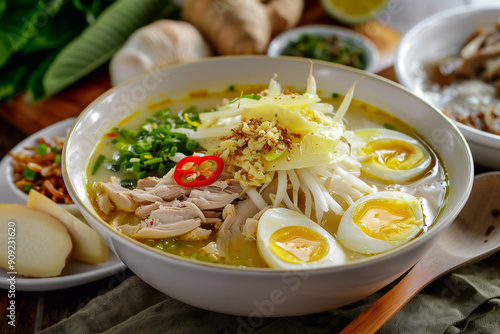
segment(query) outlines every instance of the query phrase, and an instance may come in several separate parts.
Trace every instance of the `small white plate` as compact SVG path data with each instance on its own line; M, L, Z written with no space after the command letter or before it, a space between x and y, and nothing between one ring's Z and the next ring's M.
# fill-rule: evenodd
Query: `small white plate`
M13 281L7 280L13 276L9 275L5 270L0 269L0 288L9 290L12 282L15 282L15 291L45 291L56 290L73 287L91 282L120 273L127 268L114 253L110 252L108 261L100 264L90 264L74 260L70 261L63 270L60 276L47 278L27 278L16 275Z
M116 255L110 251L108 262L97 264L89 264L75 260L71 260L66 266L60 276L48 278L25 278L21 276L15 276L15 291L43 291L54 290L72 287L87 283L116 274L126 269L126 267ZM12 181L12 169L10 156L6 155L0 163L0 203L12 203L25 205L28 196L20 190L16 188ZM66 136L66 131L71 128L76 119L74 118L69 118L41 130L25 139L15 146L11 151L16 152L26 147L33 147L37 146L37 138L50 138L55 135L63 137ZM0 288L9 290L11 282L7 280L11 277L5 270L0 269ZM79 212L75 205L62 205L75 215L74 209ZM80 214L78 218L82 218Z

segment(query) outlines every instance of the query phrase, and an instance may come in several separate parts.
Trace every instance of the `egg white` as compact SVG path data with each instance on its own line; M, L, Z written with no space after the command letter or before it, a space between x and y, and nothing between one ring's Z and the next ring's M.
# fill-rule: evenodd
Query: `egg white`
M371 129L364 129L346 132L346 137L351 145L351 149L352 155L359 159L362 165L361 169L364 174L375 179L377 179L389 184L406 182L414 180L423 175L430 167L433 160L428 150L420 143L415 139L403 133L387 129L375 128ZM370 155L366 155L363 149L366 145L379 140L400 140L423 152L424 156L420 161L411 168L392 168L381 162L377 159L370 158Z
M257 231L257 243L260 254L269 266L273 268L284 269L308 269L338 265L346 262L346 256L344 251L331 234L330 234L316 223L304 215L296 211L284 208L272 208L264 212L259 220ZM293 263L284 260L277 256L270 247L270 238L273 233L283 228L293 226L306 227L318 233L325 238L328 246L328 253L322 258L313 262Z
M400 246L415 238L423 230L423 214L420 202L417 198L409 194L396 191L380 191L366 196L353 203L344 214L339 224L337 235L337 241L344 247L353 251L364 254L375 254L385 252ZM372 237L364 233L362 229L353 222L353 213L358 206L363 203L373 199L397 199L406 202L413 212L416 222L415 229L407 236L402 236L396 240L384 240Z

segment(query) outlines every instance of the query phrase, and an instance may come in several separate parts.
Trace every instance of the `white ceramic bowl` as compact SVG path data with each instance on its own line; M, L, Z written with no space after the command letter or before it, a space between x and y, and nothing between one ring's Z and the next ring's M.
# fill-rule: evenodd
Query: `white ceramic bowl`
M330 92L346 92L355 79L365 77L356 87L355 98L379 107L408 123L418 130L439 153L449 174L449 197L435 225L426 233L396 250L369 259L332 268L294 272L261 268L242 268L212 264L181 258L155 250L119 233L103 221L95 211L87 196L85 171L95 145L106 132L119 121L138 110L145 110L149 103L195 90L206 88L219 92L233 84L267 84L274 73L278 73L279 83L304 88L310 68L309 60L298 58L271 58L263 56L243 57L210 57L201 61L171 67L136 78L106 92L83 111L69 135L63 157L64 176L71 194L85 217L110 247L130 269L146 282L163 293L191 305L218 312L249 317L303 315L327 310L346 305L368 296L393 281L416 263L457 215L467 200L473 182L473 169L472 156L464 138L455 125L434 108L399 85L369 73L326 62L314 62L314 74L318 88Z
M415 26L403 36L396 53L395 64L395 70L398 81L421 97L425 98L422 88L421 74L423 64L428 61L438 59L458 52L461 47L472 33L479 28L493 26L500 15L500 5L477 5L463 6L440 12L426 19ZM470 146L475 163L493 169L500 169L500 136L478 130L460 123L456 122L458 127L464 135Z
M305 25L285 31L274 38L269 45L267 53L270 56L281 56L286 47L291 43L299 39L300 36L304 34L310 35L329 36L339 36L344 41L350 45L362 49L364 57L365 65L363 69L373 73L380 58L378 50L374 44L369 39L353 30L341 27L329 25Z

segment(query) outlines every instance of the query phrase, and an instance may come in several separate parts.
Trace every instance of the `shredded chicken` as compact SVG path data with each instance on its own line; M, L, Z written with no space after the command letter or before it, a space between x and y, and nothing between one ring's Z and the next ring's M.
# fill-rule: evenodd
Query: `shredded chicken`
M220 209L224 207L228 204L232 202L239 197L239 193L229 193L221 192L215 193L208 190L203 190L195 189L191 191L191 192L187 201L193 203L203 210L211 210Z
M251 199L247 199L240 202L235 206L230 204L225 207L223 213L223 223L218 230L217 241L218 252L223 256L227 256L228 252L229 244L231 241L246 237L245 232L245 226L248 218L253 218L260 213L259 209Z
M109 199L109 196L106 194L108 193L102 193L97 196L98 206L100 207L104 214L108 215L110 212L114 210L114 206Z
M213 242L210 242L205 246L200 249L201 252L209 255L210 259L214 261L224 256L220 253L219 248L216 242L212 241Z
M126 212L133 212L137 209L137 205L132 197L132 191L128 189L121 186L118 178L112 176L110 182L106 183L99 183L99 187L104 190L111 202L119 209ZM100 208L103 212L105 211L101 206Z
M138 222L119 224L118 227L121 232L134 238L149 239L162 239L172 237L180 237L186 240L206 240L211 233L210 229L201 228L201 224L214 224L222 221L222 211L230 203L243 196L243 190L237 180L227 180L217 181L208 187L198 188L191 188L180 186L167 174L164 178L149 177L138 182L138 187L132 190L121 186L119 178L113 177L106 183L100 183L96 186L102 191L97 195L97 205L104 214L108 215L117 209L126 212L134 212Z

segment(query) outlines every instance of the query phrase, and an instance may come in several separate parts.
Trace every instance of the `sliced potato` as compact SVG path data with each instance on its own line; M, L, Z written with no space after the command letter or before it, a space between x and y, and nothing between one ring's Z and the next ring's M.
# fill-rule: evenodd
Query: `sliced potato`
M0 266L9 272L16 272L20 275L28 277L51 277L60 275L71 256L72 244L71 238L64 225L50 216L17 204L0 204L0 250ZM13 261L9 265L9 260Z
M48 198L32 188L29 194L27 202L27 207L50 215L61 222L67 229L71 237L73 244L73 253L72 257L78 260L90 263L98 263L108 261L109 250L106 244L92 228L77 218Z

